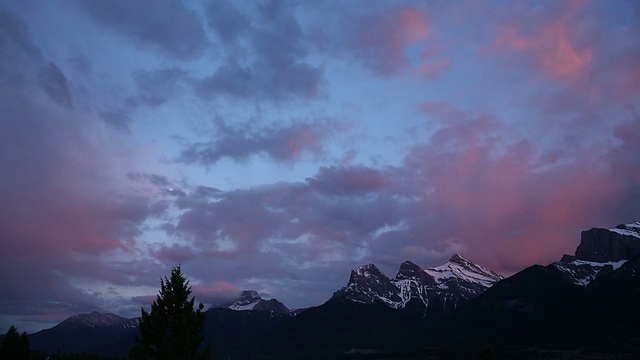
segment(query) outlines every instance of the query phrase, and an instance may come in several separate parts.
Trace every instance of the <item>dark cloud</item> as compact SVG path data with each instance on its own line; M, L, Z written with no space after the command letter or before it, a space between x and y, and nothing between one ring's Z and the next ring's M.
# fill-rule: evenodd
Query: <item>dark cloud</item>
M6 61L17 54L10 52L14 50L27 54L32 57L37 58L41 57L41 52L40 50L31 39L27 25L22 21L16 18L11 14L0 7L0 52L4 55L3 58Z
M377 15L359 23L362 28L356 29L353 50L357 57L363 61L364 65L383 75L393 75L405 69L410 64L405 51L405 46L418 41L428 39L428 25L424 16L419 10L406 8L401 10L393 9L394 17L387 13ZM403 17L413 18L413 23L406 21Z
M131 95L125 97L119 107L120 108L103 111L99 114L105 123L115 129L131 135L130 125L136 118L136 111L141 107L156 108L166 104L179 95L184 91L181 85L188 80L186 71L175 67L153 70L140 69L131 73L136 86L136 91Z
M141 173L135 172L137 173L127 173L127 177L129 180L141 183L148 182L156 186L167 187L171 185L170 180L166 176L155 174Z
M118 130L128 133L130 133L129 125L132 120L130 118L124 111L120 110L116 111L108 111L100 113L101 119L108 125Z
M163 246L158 250L152 251L152 255L158 259L167 263L173 263L178 264L183 263L188 260L195 256L193 247L174 244L171 247Z
M85 12L97 23L115 32L131 38L139 44L155 46L166 53L181 59L188 59L200 54L207 45L208 41L199 17L195 11L186 7L182 1L168 0L154 1L149 3L141 2L133 2L125 0L117 0L105 2L90 2L78 1L74 2L77 8Z
M199 142L191 144L182 152L179 161L186 163L195 163L207 166L212 165L224 158L229 158L236 161L243 161L254 155L263 154L277 161L289 162L302 159L307 153L317 158L323 154L325 143L337 132L344 131L345 125L337 121L331 120L318 120L307 122L292 122L286 125L280 124L259 128L248 123L236 127L228 125L223 119L219 118L214 121L214 139L207 142Z
M46 266L40 269L34 269L35 265L31 260L21 257L5 257L0 264L0 270L4 274L0 279L0 285L4 289L3 294L0 298L0 306L2 313L0 320L0 326L6 328L17 323L36 323L38 327L51 327L70 316L75 314L106 310L99 307L96 296L71 285L65 277L57 271ZM40 262L37 266L43 266Z
M174 67L172 68L162 69L150 71L141 69L132 74L137 86L139 93L126 99L126 103L131 109L141 105L156 107L166 103L180 90L180 83L187 80L187 75L186 71Z
M250 18L229 2L217 2L209 6L207 13L209 24L226 47L228 58L215 73L197 82L196 91L202 99L211 99L221 95L229 95L234 97L267 99L278 101L293 97L312 98L319 94L324 72L320 67L307 62L309 42L290 7L279 1L272 1L265 4L256 5L256 18Z
M245 67L235 64L230 64L222 67L213 75L205 78L198 83L196 90L200 97L204 99L210 99L220 95L229 95L242 98L261 98L275 100L280 100L291 97L313 97L318 94L320 84L322 77L322 71L306 64L289 63L280 68L275 67L276 64L268 63L257 63L252 66Z
M315 177L307 179L307 181L311 187L321 192L334 195L345 195L349 194L353 195L373 193L378 193L394 187L393 180L389 175L382 171L362 166L354 166L350 167L326 167L320 168L318 173Z
M48 63L40 72L38 79L41 87L50 98L59 104L73 109L73 101L70 89L69 88L67 79L60 69L54 63Z
M207 7L208 24L215 32L222 42L234 44L239 35L248 29L250 29L250 19L237 9L232 2L224 0L211 2Z

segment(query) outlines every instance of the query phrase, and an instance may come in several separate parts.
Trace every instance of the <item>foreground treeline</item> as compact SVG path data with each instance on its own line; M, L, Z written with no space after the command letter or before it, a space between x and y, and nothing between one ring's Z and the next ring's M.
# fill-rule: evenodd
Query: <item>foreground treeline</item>
M28 336L26 332L19 333L18 329L14 326L11 326L0 342L0 360L120 360L125 358L109 357L104 357L93 354L63 354L59 353L53 354L44 354L46 353L31 350L29 345Z
M206 360L210 358L210 347L202 345L204 338L203 332L205 315L202 311L204 305L195 306L195 298L190 296L192 291L188 281L182 273L180 265L172 269L170 278L161 279L161 289L149 312L142 309L142 316L139 328L139 335L135 337L135 342L129 351L128 358L134 360L161 359L192 360ZM100 360L125 359L116 357L103 357L92 354L69 354L65 353L47 354L31 351L29 344L27 332L20 334L16 326L11 326L2 340L0 351L0 360L38 360L43 359L52 360L56 359L75 360Z

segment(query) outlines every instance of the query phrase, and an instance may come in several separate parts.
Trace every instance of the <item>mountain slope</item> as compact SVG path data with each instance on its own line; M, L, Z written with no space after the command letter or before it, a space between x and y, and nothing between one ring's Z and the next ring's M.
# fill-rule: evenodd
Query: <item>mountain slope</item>
M226 308L211 308L205 314L205 343L212 343L212 355L216 358L226 359L241 354L248 356L252 354L259 354L267 352L275 352L274 344L271 340L272 334L294 318L289 315L271 311L233 310Z
M581 242L574 256L564 255L561 261L545 266L536 265L523 270L496 284L481 295L469 302L457 316L456 326L472 329L473 334L460 335L461 340L502 341L503 345L516 346L545 345L560 346L602 344L626 347L630 338L640 337L640 331L637 326L640 316L636 306L640 301L640 236L636 236L639 222L636 222L611 229L592 229L582 233Z
M138 332L139 318L128 319L112 314L94 313L74 315L52 328L43 330L29 336L29 340L32 350L53 353L60 351L64 353L97 353L108 356L121 356L126 355Z

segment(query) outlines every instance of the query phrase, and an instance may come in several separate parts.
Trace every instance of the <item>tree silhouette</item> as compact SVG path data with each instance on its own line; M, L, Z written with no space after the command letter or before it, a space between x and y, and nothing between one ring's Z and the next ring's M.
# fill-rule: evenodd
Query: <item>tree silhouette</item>
M11 325L0 345L0 359L28 360L30 356L30 350L26 331L20 334L15 326Z
M161 279L161 288L156 300L152 303L150 314L141 309L142 317L140 324L140 335L135 339L135 343L129 353L129 358L134 360L143 359L171 360L186 359L192 360L203 359L209 359L210 346L200 350L203 339L204 317L202 310L204 306L201 302L196 310L194 309L195 297L189 298L192 289L182 273L180 265L172 269L170 279Z
M480 360L492 360L494 359L494 355L493 352L490 347L485 347L480 351L479 356Z

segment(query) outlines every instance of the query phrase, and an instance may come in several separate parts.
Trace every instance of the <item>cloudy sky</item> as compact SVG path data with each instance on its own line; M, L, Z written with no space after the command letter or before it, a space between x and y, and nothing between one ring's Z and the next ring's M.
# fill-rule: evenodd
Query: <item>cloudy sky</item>
M427 267L441 264L455 252L507 276L535 263L546 264L576 250L581 230L640 220L640 7L635 1L516 1L512 2L386 1L99 1L0 1L0 331L13 324L28 332L47 328L73 314L98 310L133 317L157 295L160 279L179 263L191 281L197 300L209 304L234 297L243 289L254 289L293 308L318 305L347 283L350 268L373 262L391 277L405 259Z

